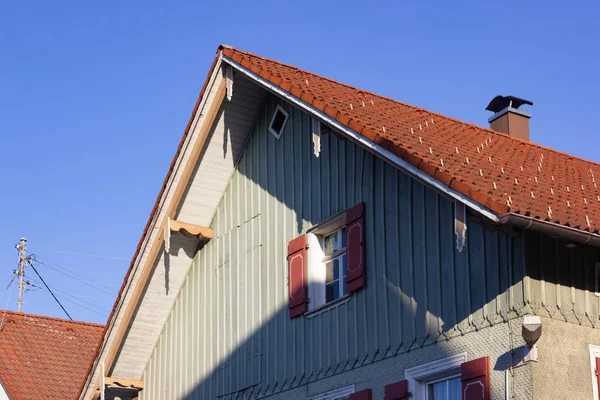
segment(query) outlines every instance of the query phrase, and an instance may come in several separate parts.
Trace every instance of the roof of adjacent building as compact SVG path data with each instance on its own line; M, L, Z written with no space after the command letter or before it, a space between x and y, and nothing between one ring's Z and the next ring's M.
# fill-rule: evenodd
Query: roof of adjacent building
M0 380L11 399L76 399L88 368L103 333L102 325L0 310Z
M388 150L455 190L501 215L511 212L598 234L600 227L600 191L595 180L596 174L600 178L600 165L562 152L487 129L363 90L269 59L222 45L222 54L285 91L318 109L359 134Z

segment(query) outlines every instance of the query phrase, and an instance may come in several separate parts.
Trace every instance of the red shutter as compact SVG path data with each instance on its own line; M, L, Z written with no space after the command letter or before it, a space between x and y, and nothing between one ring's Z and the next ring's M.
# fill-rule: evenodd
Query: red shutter
M600 358L596 358L596 380L598 383L598 392L600 392ZM600 398L600 394L598 398L599 400Z
M490 380L489 357L486 356L478 359L466 362L461 365L461 375L463 395L463 400L490 400Z
M307 275L307 251L306 235L302 235L288 242L288 271L289 303L288 305L290 318L294 318L303 314L307 311L308 295L306 273Z
M348 292L353 292L361 288L365 285L365 254L364 231L364 203L360 203L346 211L346 221L347 249L347 275L346 280Z
M384 400L407 400L412 396L408 389L408 381L404 380L392 384L386 385L384 389Z
M366 389L359 392L354 393L349 396L349 400L372 400L372 390L370 389Z

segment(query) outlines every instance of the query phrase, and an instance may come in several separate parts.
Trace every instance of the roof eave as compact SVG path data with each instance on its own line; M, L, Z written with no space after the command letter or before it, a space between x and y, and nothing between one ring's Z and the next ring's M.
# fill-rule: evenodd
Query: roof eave
M143 232L131 261L128 271L127 271L111 312L107 320L102 337L99 343L94 357L87 371L86 378L82 383L80 390L80 398L83 398L88 390L89 386L95 384L91 381L105 350L116 344L114 342L110 346L106 346L106 342L115 326L121 305L127 295L132 288L133 276L136 272L144 252L143 248L147 245L155 225L160 222L155 218L158 214L161 207L164 206L164 200L168 192L167 187L171 181L177 161L183 153L183 148L188 138L192 126L195 120L202 103L205 99L205 92L213 78L216 71L220 68L222 56L222 49L228 46L220 45L217 49L216 55L210 68L191 115L162 185Z
M582 245L588 245L600 247L600 235L593 233L547 221L515 213L508 213L500 217L500 223L511 225L522 230L529 230L538 232L551 237L559 237L568 241Z

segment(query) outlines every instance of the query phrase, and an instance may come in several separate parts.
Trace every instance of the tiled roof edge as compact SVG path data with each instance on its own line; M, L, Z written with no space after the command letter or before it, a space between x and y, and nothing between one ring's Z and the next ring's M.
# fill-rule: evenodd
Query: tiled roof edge
M13 311L9 310L0 310L0 316L5 314L17 317L27 317L31 318L40 319L64 323L96 327L103 328L106 326L101 324L83 321L72 320L54 317L40 315Z
M220 45L219 50L227 49L233 51L287 67L292 68L297 70L345 87L353 90L360 91L384 100L394 102L418 111L426 112L438 117L469 127L474 127L483 131L508 138L512 140L526 144L547 151L567 156L595 165L600 168L600 163L577 156L549 147L533 142L525 140L499 132L493 130L473 123L471 123L436 112L385 96L341 82L331 78L323 76L313 72L301 69L296 66L278 61L273 59L257 55L253 53L238 49L232 46L226 45Z

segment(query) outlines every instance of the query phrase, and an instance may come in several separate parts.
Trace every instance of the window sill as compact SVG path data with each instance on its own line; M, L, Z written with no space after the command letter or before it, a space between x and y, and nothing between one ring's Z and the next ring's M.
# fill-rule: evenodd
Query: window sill
M324 312L334 308L349 301L351 297L351 294L347 294L342 297L331 302L318 307L304 314L305 318L311 318Z

